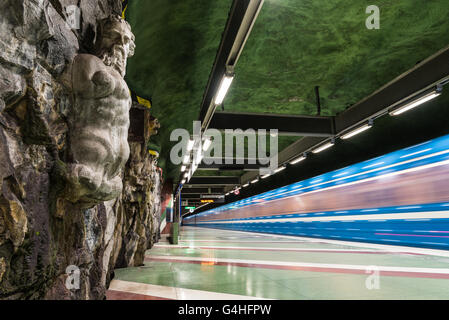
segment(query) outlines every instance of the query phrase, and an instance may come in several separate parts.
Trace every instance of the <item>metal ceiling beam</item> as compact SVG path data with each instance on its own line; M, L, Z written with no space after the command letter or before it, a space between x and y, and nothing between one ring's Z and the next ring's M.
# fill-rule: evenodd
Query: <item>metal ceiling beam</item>
M209 194L207 193L216 194L222 193L224 192L224 188L222 187L213 187L209 188L205 187L194 187L188 188L190 187L186 187L182 189L182 194Z
M200 202L200 198L201 199L199 194L186 194L182 192L181 195L182 200L189 200L190 203L190 200L199 200L196 202Z
M210 123L209 127L220 130L231 129L240 129L244 130L251 129L263 129L267 130L274 129L278 130L279 135L302 136L329 137L335 135L333 117L315 116L285 115L279 114L257 113L220 112L216 112Z
M372 94L335 117L335 120L337 133L344 131L366 120L386 113L390 108L419 93L448 79L449 75L449 46L426 59L418 64L413 68L401 75Z
M207 128L216 108L213 99L218 89L227 68L234 68L246 42L263 4L263 0L234 0L231 9L218 51L215 60L203 98L200 111L199 119L202 123L202 130L208 129Z
M228 176L219 176L215 177L211 176L206 176L208 177L192 177L188 183L184 186L183 190L187 187L188 189L188 185L207 186L214 186L218 185L223 186L232 185L236 185L240 183L240 177Z
M222 80L226 72L233 72L235 66L241 54L263 4L264 0L233 0L231 8L222 37L221 41L203 97L200 109L199 120L202 124L201 128L203 132L207 129L211 119L217 107L214 102L214 98L216 95Z
M206 171L210 170L231 171L258 171L262 166L258 164L212 164L208 165L204 164L200 164L197 170L202 170Z
M257 158L234 158L230 157L216 158L210 157L212 158L204 158L201 164L199 165L197 170L209 170L232 171L257 171L261 168L269 166L260 164Z
M278 160L279 165L287 163L293 159L297 157L314 146L326 140L326 138L312 137L305 137L298 140L291 144L279 153ZM241 176L241 182L245 183L254 179L259 176L259 172L248 172Z
M415 66L415 67L404 73L375 92L341 113L335 117L335 130L338 135L353 128L370 119L386 114L390 108L427 89L438 84L447 82L449 78L449 47L446 47ZM279 153L278 163L281 165L288 162L317 145L323 142L326 138L309 137L305 137L290 145ZM253 179L259 175L254 172L247 172L242 177L241 182L244 183Z

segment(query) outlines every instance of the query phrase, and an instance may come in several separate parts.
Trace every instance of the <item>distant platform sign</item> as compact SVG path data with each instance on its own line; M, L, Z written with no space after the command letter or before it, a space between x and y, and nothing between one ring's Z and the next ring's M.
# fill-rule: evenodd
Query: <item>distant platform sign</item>
M224 203L225 201L225 199L224 195L204 194L203 193L200 197L201 204L202 203Z

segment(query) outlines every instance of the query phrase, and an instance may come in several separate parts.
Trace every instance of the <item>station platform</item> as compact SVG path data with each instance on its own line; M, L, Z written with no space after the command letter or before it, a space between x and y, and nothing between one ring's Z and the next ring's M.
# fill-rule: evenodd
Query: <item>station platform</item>
M344 241L265 234L194 227L181 227L179 245L171 245L167 242L160 242L146 253L145 265L139 267L118 269L107 293L107 300L240 300L263 299L296 300L398 300L449 299L449 251Z

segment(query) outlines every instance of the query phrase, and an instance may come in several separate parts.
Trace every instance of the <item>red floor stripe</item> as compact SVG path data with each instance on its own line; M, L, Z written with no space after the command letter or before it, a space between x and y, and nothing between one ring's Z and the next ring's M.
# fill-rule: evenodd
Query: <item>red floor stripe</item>
M107 300L173 300L171 299L165 298L147 295L131 293L122 291L111 290L107 290L106 295Z
M220 266L231 266L255 268L286 270L291 270L315 272L339 273L358 274L367 274L365 270L359 269L332 268L322 267L311 267L289 266L258 264L234 262L199 261L156 258L145 258L145 261L169 262L176 263L206 264ZM429 273L397 271L379 271L379 274L385 276L407 277L422 278L449 279L449 274Z

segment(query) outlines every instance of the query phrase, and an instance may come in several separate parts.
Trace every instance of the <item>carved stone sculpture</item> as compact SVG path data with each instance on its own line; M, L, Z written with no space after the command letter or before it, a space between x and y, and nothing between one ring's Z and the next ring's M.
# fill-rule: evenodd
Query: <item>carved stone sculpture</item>
M113 16L100 22L96 40L96 55L80 54L75 57L68 71L69 79L74 100L73 106L68 115L71 162L68 166L68 172L69 190L66 196L71 201L93 205L100 202L110 200L118 196L122 190L121 172L129 156L129 147L127 139L129 126L129 111L132 102L127 84L124 80L127 58L133 56L135 47L134 38L129 24L118 16Z

